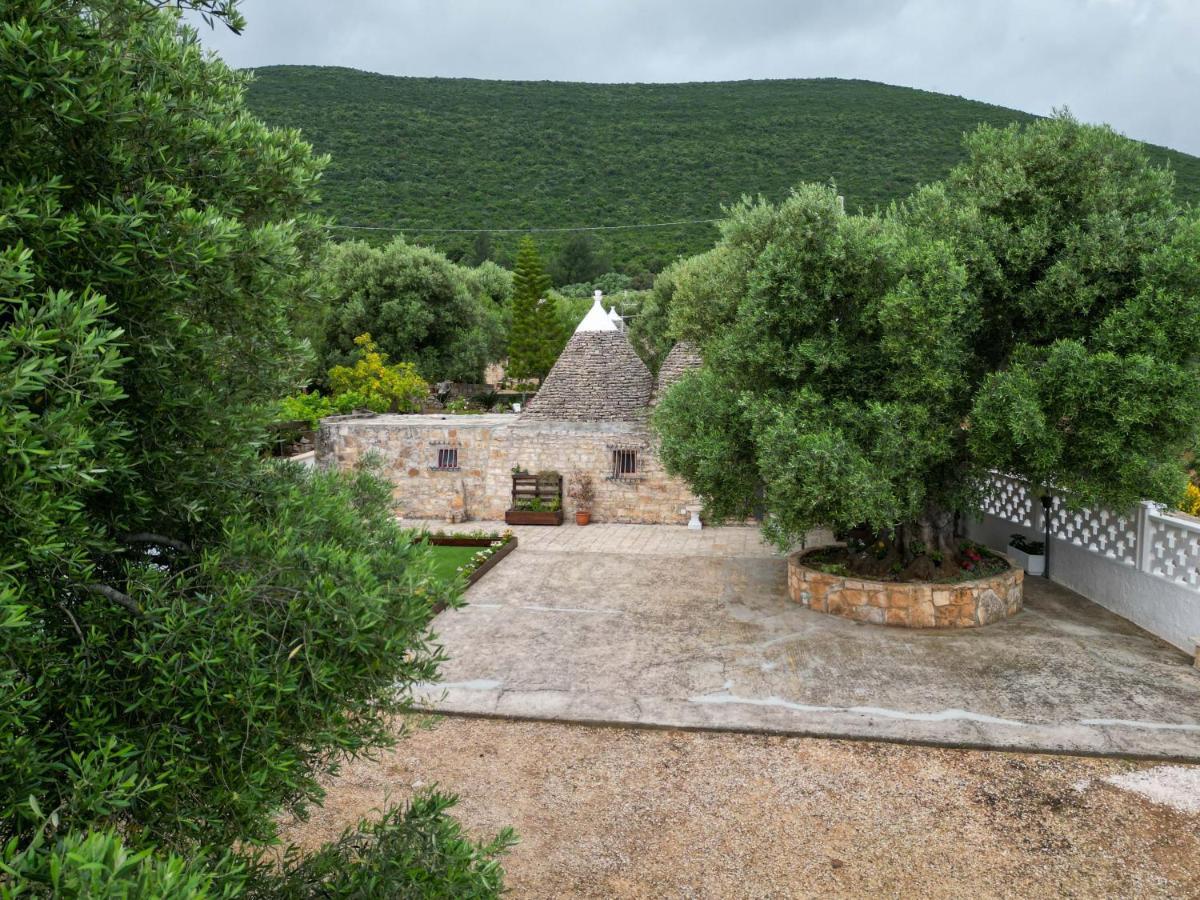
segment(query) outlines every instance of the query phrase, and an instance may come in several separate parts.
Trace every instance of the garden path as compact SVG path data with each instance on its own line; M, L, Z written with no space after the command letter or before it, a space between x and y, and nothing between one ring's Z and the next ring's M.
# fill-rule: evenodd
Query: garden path
M422 691L427 707L441 712L588 723L877 739L968 747L1105 754L1200 761L1200 673L1181 652L1071 592L1039 578L1027 579L1026 609L1013 619L977 630L905 630L860 624L803 609L787 599L785 562L749 528L710 528L696 533L674 526L566 525L560 528L517 529L521 546L467 593L468 606L440 614L434 625L449 655L441 683Z

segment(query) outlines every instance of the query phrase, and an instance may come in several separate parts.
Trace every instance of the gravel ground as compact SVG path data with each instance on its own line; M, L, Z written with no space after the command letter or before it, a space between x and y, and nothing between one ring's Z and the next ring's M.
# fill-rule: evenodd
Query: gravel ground
M288 823L284 837L310 847L333 837L358 817L432 783L461 795L457 816L481 838L511 823L522 841L505 860L512 897L811 897L878 895L888 897L1200 897L1200 814L1158 805L1105 779L1155 769L1150 764L1082 758L952 750L877 743L729 734L614 729L445 717L413 732L378 760L351 762L329 786L327 802L307 823Z

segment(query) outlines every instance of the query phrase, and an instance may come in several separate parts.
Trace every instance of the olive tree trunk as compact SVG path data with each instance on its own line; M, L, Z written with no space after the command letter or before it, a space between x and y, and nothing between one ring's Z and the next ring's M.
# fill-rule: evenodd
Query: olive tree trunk
M934 507L926 508L925 514L918 520L901 526L898 530L899 541L904 555L908 560L922 552L927 553L937 552L947 559L953 558L958 550L956 531L957 518L953 511Z

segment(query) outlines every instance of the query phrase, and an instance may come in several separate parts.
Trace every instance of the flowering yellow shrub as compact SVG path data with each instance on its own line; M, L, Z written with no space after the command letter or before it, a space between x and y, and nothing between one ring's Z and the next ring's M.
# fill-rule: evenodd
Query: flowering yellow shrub
M1186 490L1184 498L1180 503L1180 509L1187 514L1195 516L1200 516L1200 488L1193 483L1189 483Z
M335 366L328 372L334 396L351 393L361 396L366 406L375 412L417 412L429 392L429 385L419 376L411 363L402 362L388 365L386 354L379 352L369 333L363 333L354 340L360 351L359 357L352 366Z

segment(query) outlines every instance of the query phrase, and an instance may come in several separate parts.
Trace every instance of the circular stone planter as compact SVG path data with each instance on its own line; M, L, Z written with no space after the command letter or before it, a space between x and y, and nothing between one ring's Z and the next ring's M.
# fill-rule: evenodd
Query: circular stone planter
M853 576L832 575L804 565L806 555L828 547L818 547L797 552L788 557L788 591L791 599L814 610L868 623L913 628L947 627L952 628L975 627L999 621L1018 612L1023 604L1023 570L1011 566L1006 572L979 579L950 583L915 582L911 583L874 581Z

